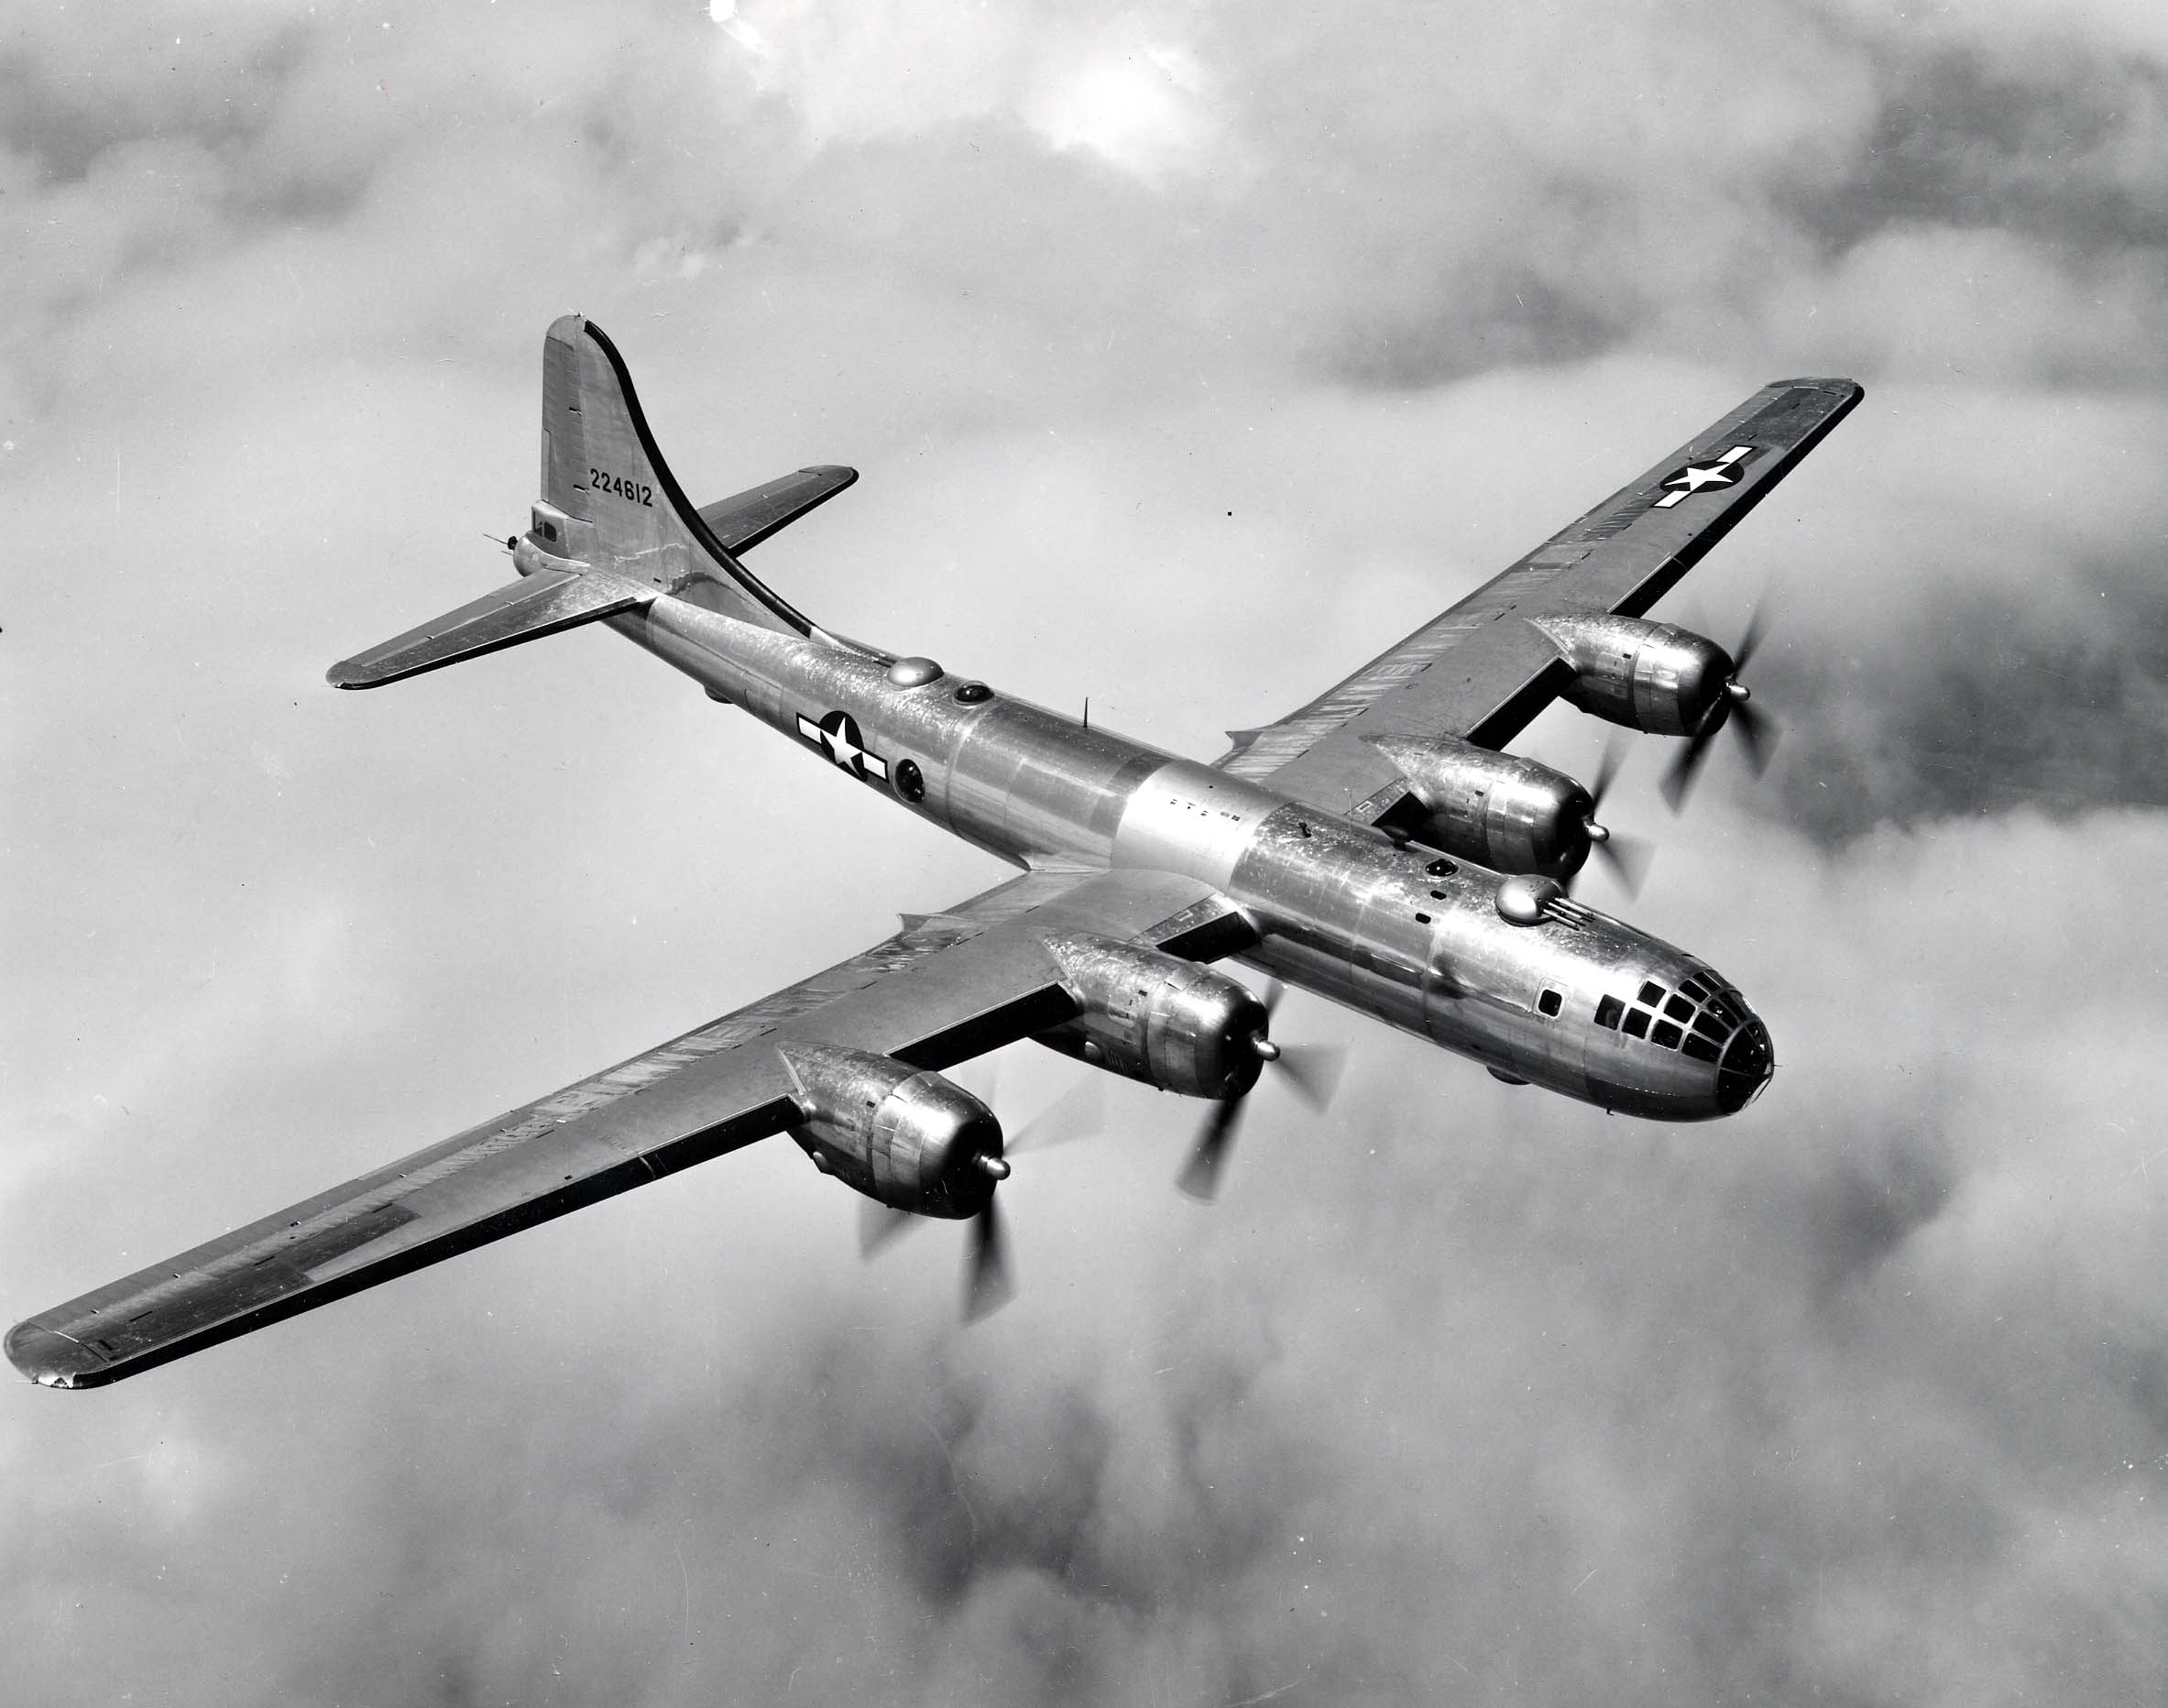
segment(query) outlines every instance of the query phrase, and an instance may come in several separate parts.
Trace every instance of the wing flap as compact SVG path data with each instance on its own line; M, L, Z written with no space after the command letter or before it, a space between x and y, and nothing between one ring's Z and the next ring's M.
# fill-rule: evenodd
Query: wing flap
M1203 934L1233 914L1207 886L1166 873L1027 873L788 988L544 1098L22 1322L6 1336L6 1355L30 1378L47 1385L81 1388L112 1382L406 1273L784 1130L799 1118L779 1053L764 1044L794 1035L820 1039L938 1068L1058 1023L1074 1013L1045 937L1077 929L1232 952L1241 942L1223 929L1210 944Z

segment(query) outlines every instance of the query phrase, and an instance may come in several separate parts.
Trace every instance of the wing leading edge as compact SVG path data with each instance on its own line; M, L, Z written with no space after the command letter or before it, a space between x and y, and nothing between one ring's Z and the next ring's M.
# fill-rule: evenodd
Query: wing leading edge
M1553 642L1526 619L1572 613L1644 615L1860 400L1864 390L1849 378L1798 378L1770 384L1518 562L1301 709L1266 727L1232 733L1236 745L1215 764L1233 774L1259 780L1329 811L1348 812L1396 781L1396 769L1363 738L1375 736L1457 737L1486 748L1503 749L1571 680Z
M1239 948L1238 916L1206 886L1171 874L1133 871L1024 874L945 914L905 920L905 930L856 957L562 1090L17 1324L5 1338L6 1355L32 1381L70 1389L104 1385L411 1271L772 1134L800 1120L776 1041L816 1038L939 1069L1069 1019L1076 1010L1045 940L1055 932L1088 930L1206 958Z

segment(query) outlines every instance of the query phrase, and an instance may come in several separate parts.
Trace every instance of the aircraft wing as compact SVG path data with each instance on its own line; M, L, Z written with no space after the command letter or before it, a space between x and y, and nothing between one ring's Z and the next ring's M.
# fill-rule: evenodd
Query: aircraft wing
M1453 736L1495 750L1516 737L1571 680L1552 642L1526 619L1571 613L1642 615L1782 478L1862 397L1862 388L1845 378L1802 378L1774 381L1502 574L1308 705L1270 726L1231 733L1236 746L1215 763L1233 774L1261 781L1326 810L1374 817L1365 808L1387 806L1400 779L1393 764L1361 738L1377 735Z
M1247 945L1251 931L1229 903L1197 881L1147 870L1024 874L943 914L906 917L900 934L825 971L539 1100L20 1323L5 1336L7 1357L37 1383L71 1389L104 1385L330 1301L784 1130L800 1120L776 1043L793 1037L837 1043L938 1069L1060 1023L1077 1012L1045 940L1057 932L1086 930L1208 959Z

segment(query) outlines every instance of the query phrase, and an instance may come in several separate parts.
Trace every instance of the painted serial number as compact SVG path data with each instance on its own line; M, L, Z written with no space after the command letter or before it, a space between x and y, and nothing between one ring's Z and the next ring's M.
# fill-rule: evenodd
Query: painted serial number
M589 471L591 489L611 493L649 508L652 508L652 487L629 480L591 466Z

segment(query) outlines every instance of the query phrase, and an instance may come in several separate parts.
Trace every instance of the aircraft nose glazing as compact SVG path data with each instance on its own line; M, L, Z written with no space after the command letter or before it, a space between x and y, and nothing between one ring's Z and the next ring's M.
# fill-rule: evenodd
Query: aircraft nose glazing
M1725 1114L1735 1113L1754 1100L1773 1078L1775 1062L1772 1040L1765 1024L1757 1016L1739 1028L1725 1048L1718 1068L1716 1095L1719 1106Z

